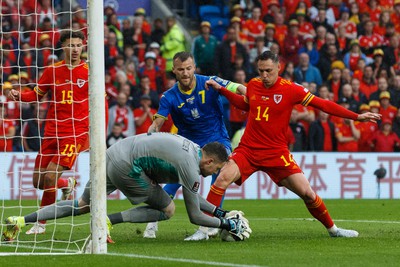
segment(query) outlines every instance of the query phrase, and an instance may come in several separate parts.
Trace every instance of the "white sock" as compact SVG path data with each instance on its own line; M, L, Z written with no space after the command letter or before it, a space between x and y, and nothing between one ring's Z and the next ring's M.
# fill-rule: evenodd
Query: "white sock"
M329 233L336 234L338 230L337 226L334 224L331 228L327 229Z

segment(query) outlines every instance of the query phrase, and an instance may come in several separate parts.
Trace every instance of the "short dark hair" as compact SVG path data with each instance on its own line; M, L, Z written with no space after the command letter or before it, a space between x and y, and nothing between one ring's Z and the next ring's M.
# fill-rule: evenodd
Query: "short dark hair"
M178 59L183 62L187 60L188 58L192 58L194 62L194 58L193 56L190 52L182 51L177 53L176 53L173 58L173 62L174 61L177 59Z
M82 41L85 40L85 34L84 36L83 32L79 31L67 30L63 30L60 37L60 42L63 43L67 40L73 38L78 38L82 40Z
M269 50L266 51L261 54L256 58L256 62L263 60L271 60L275 63L279 63L279 56L273 52Z
M207 155L213 157L221 163L226 162L228 159L228 154L226 149L224 145L218 142L212 142L203 146L202 149Z

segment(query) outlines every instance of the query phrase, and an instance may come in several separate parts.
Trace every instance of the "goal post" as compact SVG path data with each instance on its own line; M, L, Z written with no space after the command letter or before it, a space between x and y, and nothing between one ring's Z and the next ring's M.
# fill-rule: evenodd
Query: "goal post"
M92 239L90 252L94 254L98 254L107 253L106 233L107 229L106 220L106 165L105 160L106 144L105 140L106 136L105 129L105 103L104 56L103 1L93 0L89 0L87 5L88 15L88 32L89 76L89 114L90 126L89 130L90 136L90 153L91 205L91 237Z
M7 6L2 6L0 26L0 60L3 64L0 68L0 214L0 255L37 254L46 255L90 253L95 254L107 254L107 230L106 161L106 119L103 0L88 0L81 6L75 1L54 1L48 0L46 8L37 1L7 1ZM56 68L64 70L65 64L61 63L65 58L64 47L60 48L60 36L65 29L87 33L84 43L87 53L81 54L81 59L87 59L89 74L87 81L87 70L77 69L82 76L73 76L72 68L56 76ZM52 172L58 175L60 170L48 171L41 164L44 157L37 157L45 138L56 140L58 152L54 151L42 154L64 157L71 165L66 167L53 187L40 186L34 175L43 180L43 174ZM48 70L45 77L50 82L40 81L44 88L50 88L43 98L23 102L17 99L7 99L7 93L12 89L23 92L31 92L47 69L53 70L53 77ZM91 179L91 213L80 216L72 216L77 198L83 193L86 182ZM52 220L44 221L31 215L40 209L51 204L55 202L55 214L61 210L56 207L69 207L72 212ZM16 236L4 238L1 234L7 231L11 218L30 215L30 221L21 227ZM59 110L49 107L63 104L71 107L71 115L60 116ZM73 113L77 114L73 119L80 122L89 119L89 132L80 124L75 128L76 123L67 124ZM54 132L46 136L45 126L50 122L57 122ZM77 138L89 134L90 146L89 152L86 151L87 144ZM42 202L45 191L53 194L48 201ZM64 197L62 190L76 186L74 190ZM74 100L75 92L84 92L89 94L81 97ZM65 125L71 125L72 131L62 132ZM74 112L79 110L79 105L85 105L85 112ZM79 153L75 148L82 145L86 149ZM59 201L66 198L69 202L64 202L61 206L57 206ZM57 92L62 94L62 99L56 98ZM63 139L69 138L67 143L60 144ZM47 216L51 217L51 210L46 210ZM85 113L88 102L89 114ZM74 90L84 87L85 91ZM52 117L45 116L52 113Z

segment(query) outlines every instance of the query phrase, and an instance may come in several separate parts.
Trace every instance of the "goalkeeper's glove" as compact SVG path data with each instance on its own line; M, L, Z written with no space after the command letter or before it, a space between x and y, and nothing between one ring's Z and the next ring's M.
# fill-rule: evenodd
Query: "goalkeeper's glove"
M249 237L252 232L251 228L249 226L248 220L244 217L239 214L237 214L233 217L227 218L221 218L221 224L220 228L224 229L230 232L231 234L236 236L238 240L243 240Z

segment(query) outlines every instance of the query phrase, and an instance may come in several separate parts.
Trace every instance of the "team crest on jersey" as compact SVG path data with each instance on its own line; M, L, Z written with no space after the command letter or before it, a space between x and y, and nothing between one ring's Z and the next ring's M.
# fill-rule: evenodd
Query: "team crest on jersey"
M282 99L282 95L280 94L274 94L274 101L277 105L278 104L280 103Z
M77 79L77 84L79 88L82 88L84 85L86 81L83 79Z
M191 104L195 103L194 102L195 97L193 96L187 99L186 100L187 103Z
M199 182L195 182L192 188L193 193L194 192L198 192L200 185L200 183Z
M200 117L199 113L197 109L198 108L193 108L195 109L191 109L191 113L193 118L196 119Z

